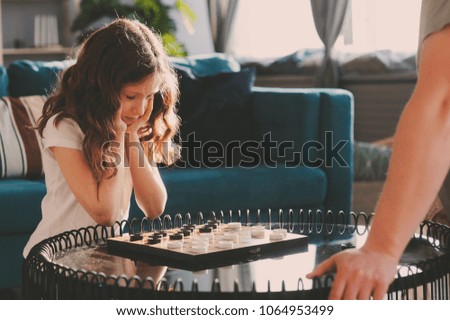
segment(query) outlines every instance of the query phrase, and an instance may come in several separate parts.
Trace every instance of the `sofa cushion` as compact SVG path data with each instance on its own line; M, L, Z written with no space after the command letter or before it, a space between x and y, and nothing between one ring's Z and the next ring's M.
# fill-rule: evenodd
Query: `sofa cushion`
M221 73L231 72L235 72L240 71L240 64L232 57L224 54L216 53L211 54L193 55L185 58L181 58L171 57L170 60L174 67L179 67L187 69L191 71L194 76L198 77L202 77L215 75Z
M9 95L9 90L8 88L9 84L9 80L6 67L0 66L0 97Z
M8 86L3 81L1 69L0 72L0 96L10 95L14 97L33 95L48 95L52 90L56 82L59 72L74 64L76 60L53 61L49 62L41 61L17 60L10 64L7 70L9 77L9 93L6 89L2 95L2 86ZM235 72L240 70L240 64L233 58L224 54L214 53L212 54L198 55L185 58L179 58L171 57L170 60L175 67L180 67L188 69L196 76L204 77L226 72Z
M192 168L180 169L163 168L160 172L168 192L168 200L165 212L171 214L190 212L219 210L256 209L266 209L319 207L325 198L327 187L326 176L322 170L303 167L289 168L282 167L272 168L261 166L253 168L240 168L196 169Z
M0 221L0 234L13 234L26 233L30 234L36 227L41 218L41 202L46 192L46 189L44 180L36 180L34 181L22 179L6 179L0 181L0 204L1 208Z
M253 91L251 107L254 120L254 129L257 136L257 140L262 141L260 153L262 158L267 165L273 161L280 162L287 162L290 166L304 164L302 165L314 166L313 164L317 158L316 151L320 148L317 144L319 141L319 124L321 108L321 100L319 92L316 94L310 91L300 92L296 89L276 89L254 88ZM269 142L274 145L270 148Z
M208 166L205 149L222 149L221 153L222 163L225 159L225 146L232 141L242 141L250 139L252 130L250 108L248 101L251 94L251 89L254 83L255 74L253 69L244 69L238 72L229 72L206 77L197 77L178 68L177 72L180 74L180 89L181 93L179 107L179 113L182 123L180 136L182 140L182 159L188 162L188 166ZM230 163L235 164L240 158L237 151ZM193 143L195 138L195 143L201 143L197 146Z
M37 121L42 113L42 108L45 101L45 96L31 96L27 97L17 98L5 97L0 100L0 140L1 144L0 151L0 178L24 178L35 179L43 176L43 171L41 158L42 142L38 131L33 128L37 126Z
M76 60L71 60L46 62L23 60L19 60L10 64L8 68L8 72L10 84L9 89L11 96L16 97L34 95L48 95L52 90L56 82L59 72L67 68L73 64Z
M3 258L0 262L0 289L7 288L18 288L22 286L22 278L20 270L22 270L23 260L22 251L29 238L29 234L17 234L13 235L2 235L1 239L0 252L0 256Z

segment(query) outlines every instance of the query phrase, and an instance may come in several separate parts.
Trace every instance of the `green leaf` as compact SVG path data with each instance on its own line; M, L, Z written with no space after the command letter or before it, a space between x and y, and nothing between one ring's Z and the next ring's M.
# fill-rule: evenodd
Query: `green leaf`
M166 53L170 56L178 57L182 57L186 56L186 52L184 46L178 42L173 34L167 33L161 35L164 47L165 47Z
M192 23L196 21L196 17L197 18L195 13L185 1L181 0L176 0L176 4L175 5L178 10L182 16L183 15L186 18Z
M92 24L99 19L106 16L112 19L119 17L125 17L138 20L145 24L155 31L161 34L166 49L169 55L174 56L185 56L186 52L184 46L177 41L175 35L176 27L175 23L169 14L170 10L174 9L180 12L181 15L190 22L195 21L196 15L188 5L182 0L176 0L175 5L166 5L160 0L135 0L135 5L124 5L118 0L82 0L80 4L80 13L74 20L72 27L72 31L81 31L90 30Z

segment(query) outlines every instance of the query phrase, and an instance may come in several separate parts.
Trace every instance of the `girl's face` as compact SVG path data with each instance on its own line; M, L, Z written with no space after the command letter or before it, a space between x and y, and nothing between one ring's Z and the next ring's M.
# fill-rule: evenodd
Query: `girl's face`
M148 108L153 108L154 95L159 91L160 81L156 75L152 74L138 82L125 84L120 91L120 99L122 110L121 118L128 126L138 120L143 115L144 115Z

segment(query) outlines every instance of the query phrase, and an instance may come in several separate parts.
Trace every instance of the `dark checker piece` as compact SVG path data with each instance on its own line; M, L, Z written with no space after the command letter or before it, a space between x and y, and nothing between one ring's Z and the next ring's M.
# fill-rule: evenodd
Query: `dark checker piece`
M147 241L148 244L156 244L161 243L162 240L161 237L155 238L149 237Z
M162 239L163 237L163 235L158 233L154 233L154 234L148 236L149 240L150 238L155 239L159 239L157 238Z
M192 230L188 229L181 229L180 233L181 233L186 237L190 236L192 234Z
M205 227L209 227L213 229L217 229L218 228L218 224L212 223L210 224L209 222L206 226L205 224Z
M205 227L207 226L200 228L199 231L201 233L211 233L213 229L210 227Z
M143 235L141 233L137 233L135 234L131 234L130 237L130 241L137 241L143 239Z
M158 231L154 232L155 237L157 235L162 235L160 236L165 237L167 236L167 232L162 230L160 231Z
M195 224L185 224L180 228L183 230L190 230L192 232L195 230L196 226Z
M170 240L182 240L183 238L183 234L179 233L175 233L177 234L171 234L169 237Z

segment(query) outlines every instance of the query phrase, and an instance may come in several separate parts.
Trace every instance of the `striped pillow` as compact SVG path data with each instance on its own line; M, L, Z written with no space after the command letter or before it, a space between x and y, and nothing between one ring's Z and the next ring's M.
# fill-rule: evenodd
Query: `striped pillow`
M0 103L0 178L20 178L37 179L43 177L43 172L41 156L42 149L42 142L39 133L33 129L42 113L42 108L46 98L45 96L30 96L18 98L6 97L1 98Z

